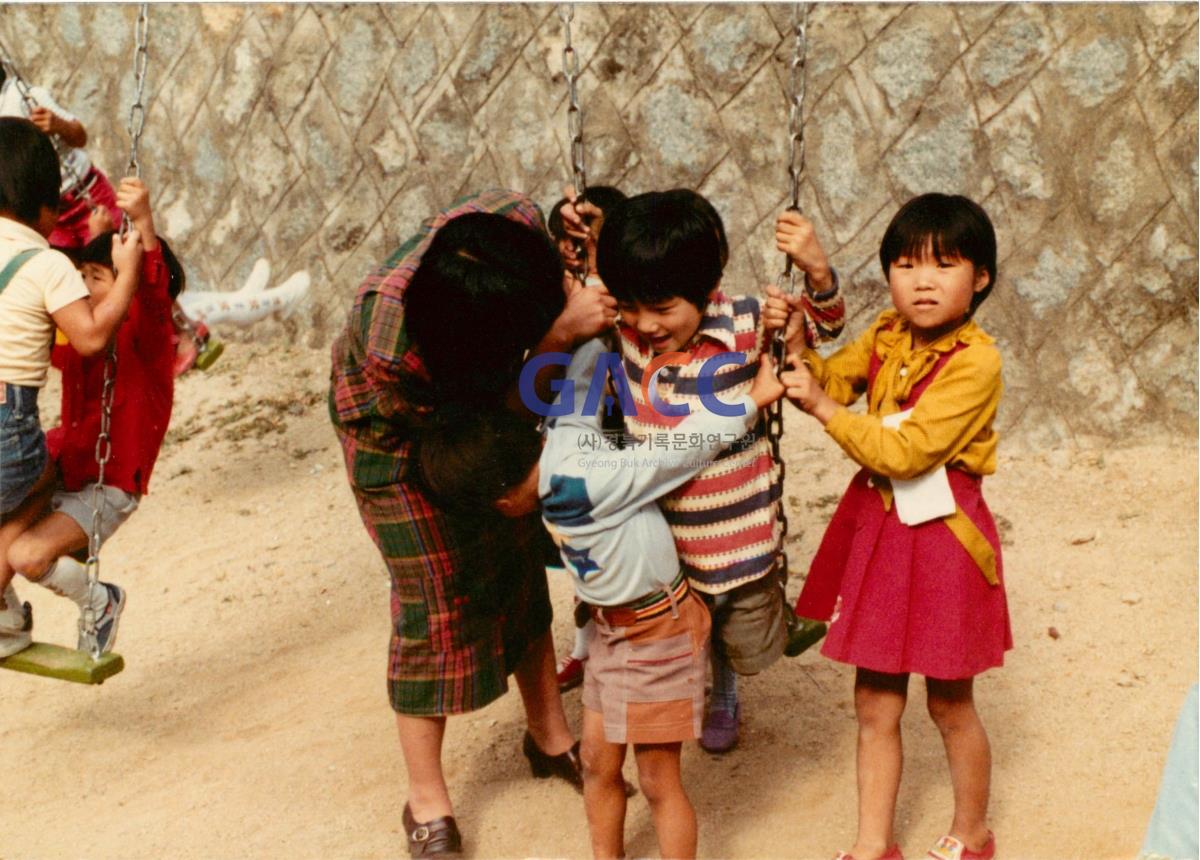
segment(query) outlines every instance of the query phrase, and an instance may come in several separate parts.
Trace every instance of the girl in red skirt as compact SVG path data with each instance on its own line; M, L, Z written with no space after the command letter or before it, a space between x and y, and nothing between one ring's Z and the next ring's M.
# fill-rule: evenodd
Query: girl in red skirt
M928 194L909 200L894 217L883 238L879 255L895 308L882 314L861 338L825 360L812 351L791 358L792 369L783 375L789 399L821 422L831 437L860 465L825 534L796 607L797 615L830 621L824 655L856 666L855 703L859 725L858 752L859 819L857 840L846 858L899 860L902 856L893 838L893 820L902 764L900 727L910 672L925 675L928 711L943 736L956 803L949 831L927 854L937 860L993 858L996 844L986 822L991 764L989 742L973 702L973 676L1001 663L1012 644L997 531L981 492L982 476L995 472L997 436L992 426L1002 389L1000 356L992 340L971 318L991 290L996 277L996 238L985 211L966 197ZM868 413L854 415L844 407L866 392Z

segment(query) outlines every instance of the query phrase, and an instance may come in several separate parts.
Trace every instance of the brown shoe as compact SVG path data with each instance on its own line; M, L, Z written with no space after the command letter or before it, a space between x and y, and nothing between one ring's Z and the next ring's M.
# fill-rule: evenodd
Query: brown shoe
M462 857L462 839L454 818L448 815L422 824L416 821L407 802L403 811L402 819L405 828L410 858L437 857Z

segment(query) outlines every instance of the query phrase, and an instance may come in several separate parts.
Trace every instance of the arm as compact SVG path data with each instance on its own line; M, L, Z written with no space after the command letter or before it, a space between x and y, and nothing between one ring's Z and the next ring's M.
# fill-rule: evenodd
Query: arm
M788 210L779 215L776 225L776 248L788 255L795 267L805 274L805 287L802 295L788 298L789 314L786 336L789 352L836 338L842 330L845 311L838 278L830 264L811 221L796 211Z
M72 147L84 147L88 138L86 128L76 117L57 103L44 87L32 87L31 95L38 106L31 109L30 120L47 134L59 136L65 143Z
M822 422L827 432L852 459L868 469L891 478L910 479L926 473L952 459L994 419L1002 388L1000 373L1001 363L998 351L990 345L976 344L952 356L921 396L909 417L896 429L884 428L879 416L851 414L822 392L805 368L784 376L790 398L796 389L801 407Z
M616 301L603 286L576 290L568 299L562 312L539 342L531 349L526 359L549 352L573 352L577 346L609 329L616 318ZM553 399L550 382L562 374L561 366L549 365L539 370L534 380L534 388L541 400L548 402ZM524 409L515 383L508 395L509 407L515 410Z
M55 324L61 329L77 352L84 356L96 355L106 347L127 313L134 294L138 287L142 254L139 233L132 229L123 240L114 235L112 258L117 270L116 279L108 295L93 307L88 299L79 299L52 313Z
M133 176L122 178L116 192L116 201L119 208L127 214L133 226L140 234L144 251L149 252L156 250L159 246L153 219L148 188L140 177Z
M703 410L692 413L675 427L671 433L685 435L700 434L706 440L704 445L678 450L673 446L661 449L636 446L620 450L579 450L577 439L581 430L586 432L588 425L574 422L554 425L547 446L551 461L542 460L551 473L549 480L550 494L543 499L544 515L553 523L556 509L569 510L573 516L579 513L578 492L567 483L554 481L555 465L560 465L567 476L586 476L590 517L598 520L634 511L683 485L708 466L728 445L745 434L757 421L759 411L783 395L783 387L776 378L774 366L764 359L749 393L730 404L743 406L742 415L724 416ZM570 503L558 505L555 496L556 489L571 496ZM719 437L720 441L707 442L711 436ZM600 424L596 420L591 426L594 431Z

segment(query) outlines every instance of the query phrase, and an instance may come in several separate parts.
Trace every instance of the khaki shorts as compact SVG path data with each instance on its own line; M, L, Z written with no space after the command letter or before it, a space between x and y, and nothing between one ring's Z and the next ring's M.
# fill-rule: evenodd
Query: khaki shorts
M694 740L700 736L704 702L704 686L711 624L708 609L693 591L678 602L678 618L669 611L626 627L612 627L598 617L589 636L582 705L602 715L605 738L609 743L656 744Z
M782 656L788 640L788 617L793 613L787 600L777 567L764 576L722 594L704 596L712 612L714 647L720 648L722 655L736 673L743 675L752 675L765 670Z
M103 486L100 527L100 542L102 546L138 507L141 497L110 486ZM52 511L64 514L76 522L89 538L92 532L93 516L93 489L96 484L88 484L81 490L74 492L68 492L60 488L53 494L51 502Z

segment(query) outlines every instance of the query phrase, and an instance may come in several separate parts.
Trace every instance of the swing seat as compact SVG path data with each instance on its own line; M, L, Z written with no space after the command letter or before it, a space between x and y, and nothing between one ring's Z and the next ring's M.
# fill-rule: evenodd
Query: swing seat
M35 642L27 648L8 657L0 659L0 668L76 683L97 685L123 670L124 662L121 656L112 652L104 654L97 660L93 660L90 654L57 645Z

